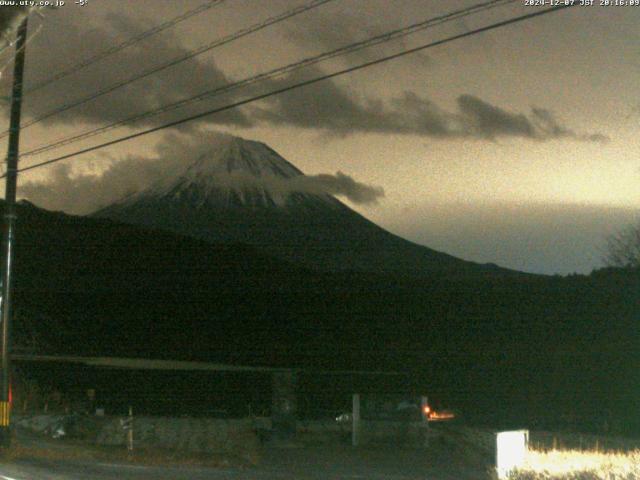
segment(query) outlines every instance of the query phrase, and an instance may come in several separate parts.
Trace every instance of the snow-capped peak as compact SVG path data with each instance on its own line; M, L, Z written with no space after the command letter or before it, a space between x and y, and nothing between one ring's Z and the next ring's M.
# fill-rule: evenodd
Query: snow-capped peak
M218 177L227 174L241 173L255 177L273 176L287 178L292 178L303 173L263 143L247 140L233 136L221 136L219 141L216 145L212 145L211 151L202 155L188 167L184 177L193 180L204 177Z
M206 152L193 152L196 159L184 163L178 170L154 183L150 187L127 198L121 203L131 203L146 198L158 198L163 197L187 201L196 207L205 205L228 206L283 206L296 189L296 181L304 177L303 173L265 144L229 135L216 135Z

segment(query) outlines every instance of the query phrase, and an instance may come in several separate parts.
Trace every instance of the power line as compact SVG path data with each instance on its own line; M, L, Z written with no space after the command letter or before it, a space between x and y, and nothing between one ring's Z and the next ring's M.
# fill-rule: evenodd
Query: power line
M201 118L235 108L295 89L314 84L329 79L357 71L414 53L448 43L457 40L527 20L550 13L573 7L579 4L567 4L538 11L501 21L460 34L455 35L377 59L331 73L322 75L314 78L277 89L217 108L129 135L125 136L68 154L19 169L18 172L23 172L65 160L83 154L117 144ZM7 174L2 174L0 178L4 178Z
M120 81L105 88L76 101L70 102L25 123L21 125L22 129L26 128L41 121L96 99L129 84L159 72L214 49L278 23L334 0L314 0L308 4L292 9L272 17L207 44L199 47L183 55L173 59L166 63L148 69L125 80ZM0 134L0 138L5 137L10 132L6 131Z
M179 23L219 5L226 0L210 0L196 8L182 14L126 40L117 45L113 46L86 59L69 68L50 77L36 84L25 91L26 96L49 85L84 68L143 40L162 31L172 27Z
M515 2L515 0L491 0L486 2L425 20L375 36L311 57L250 77L203 92L189 98L177 101L146 112L128 117L98 128L86 131L34 149L23 153L22 157L40 154L109 131L113 129L133 122L181 108L189 104L201 101L265 80L284 75L321 62L329 59L348 54L418 32L418 31L496 7Z

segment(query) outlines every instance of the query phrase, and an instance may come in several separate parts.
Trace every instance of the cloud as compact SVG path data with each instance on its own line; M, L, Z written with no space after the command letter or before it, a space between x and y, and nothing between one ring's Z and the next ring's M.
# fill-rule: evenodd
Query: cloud
M396 20L387 15L379 15L377 10L363 9L348 2L342 6L341 12L316 11L313 16L301 17L298 21L287 24L286 34L290 41L301 46L320 51L329 51L387 33L400 27ZM373 48L363 48L341 58L350 65L355 65L379 58L401 49L405 50L409 48L407 37L401 37L395 40L377 45ZM414 68L418 65L430 66L431 58L423 52L417 52L406 59Z
M332 80L326 80L309 86L300 88L269 98L264 107L256 107L252 110L254 118L267 123L277 125L290 125L306 128L318 129L341 136L362 132L420 134L431 136L454 136L455 124L460 122L454 116L444 111L434 103L411 92L405 92L402 96L392 99L387 106L381 100L362 99L342 88ZM296 72L285 78L271 81L269 91L320 76L324 73L314 66L303 71Z
M318 130L341 136L364 132L412 134L440 138L472 138L490 140L507 137L517 137L538 140L566 139L602 143L608 139L605 134L577 132L562 124L551 111L543 108L532 108L530 112L513 112L468 94L459 95L455 109L447 110L422 92L405 92L386 101L359 96L330 79L322 82L272 97L253 107L233 109L183 124L182 129L196 129L198 124L210 123L249 128L260 122L272 125L289 125ZM195 57L160 73L130 84L93 101L43 121L43 125L109 124L234 81L209 58ZM174 31L168 30L131 46L64 79L59 85L55 84L27 96L23 106L25 120L42 115L129 77L132 72L140 72L184 55L187 51ZM61 15L61 10L48 14L44 34L36 37L30 45L27 86L39 83L53 72L64 70L87 55L79 55L62 66L60 60L77 51L77 39L82 38L82 52L100 52L116 38L133 38L148 29L147 25L121 14L108 14L101 23L91 29L83 25L87 18L80 14ZM287 33L299 43L326 48L365 37L359 29L362 23L355 12L346 11L344 15L329 15L325 12L317 23L294 22ZM278 79L274 79L226 95L216 105L224 105L252 93L261 93L324 74L318 67L310 67ZM195 103L174 112L137 120L138 125L155 125L194 114L213 106L210 100L206 105ZM392 22L375 13L369 22L370 34L390 28L373 22ZM0 79L0 87L9 88L9 78ZM363 50L361 60L368 60L370 54Z
M216 184L229 188L262 188L268 191L278 204L284 204L289 196L296 193L303 193L317 195L335 195L344 197L356 204L375 204L385 196L384 189L380 187L368 185L357 181L352 177L339 171L335 174L303 175L291 178L285 178L272 175L265 175L258 177L242 173L220 170L216 175Z
M576 140L606 143L610 140L608 136L600 133L592 133L588 134L576 132L560 125L553 113L548 110L534 107L531 114L532 122L536 127L539 136L556 137L566 137L576 139Z
M490 140L509 137L516 137L542 141L560 139L594 142L607 142L609 137L600 133L578 133L560 123L551 111L540 108L532 108L529 114L512 112L489 103L473 95L465 94L457 97L457 111L447 111L432 100L413 92L406 91L401 95L386 102L380 100L360 99L350 93L331 80L327 80L269 98L265 107L254 108L254 116L265 123L284 124L307 128L317 128L332 134L343 136L361 132L412 134L440 138L472 138ZM273 82L272 88L278 88L322 75L319 69L313 68L303 72L297 72L284 79Z
M189 97L232 81L216 65L210 58L194 57L158 73L131 83L101 97L42 121L45 125L108 124ZM130 78L135 73L142 72L188 53L172 29L158 35L154 35L42 89L27 95L23 107L23 113L26 119L37 117ZM90 55L85 54L70 55L70 52L101 52L116 39L124 39L138 36L150 27L122 14L109 14L96 28L89 28L81 23L87 19L78 15L61 15L62 10L48 14L43 34L35 37L29 47L27 88L49 78L51 73L66 70ZM208 117L200 122L219 123L247 126L252 123L240 110L235 109L224 113ZM173 113L181 117L200 112L203 108L201 103L195 103ZM138 120L137 125L154 125L167 122L167 114ZM4 78L3 83L6 90L10 79ZM234 97L226 96L226 102ZM80 40L82 49L77 48Z
M384 197L384 191L381 187L371 186L357 181L342 172L338 171L335 175L325 174L321 174L313 176L302 176L289 180L288 188L293 192L303 192L315 194L326 194L343 196L357 204L367 204L376 203L380 198Z
M148 186L148 182L159 179L161 171L159 163L150 162L145 159L130 157L122 160L113 162L102 174L76 174L68 164L59 164L52 167L50 176L46 182L27 182L21 185L19 191L20 197L25 198L37 205L52 211L63 211L74 214L88 214L97 209L138 190Z
M141 191L159 182L170 182L185 172L194 161L209 153L217 142L225 141L230 137L224 134L199 132L195 134L167 134L157 147L155 156L151 158L132 156L121 159L111 158L109 166L99 174L78 174L65 164L55 165L48 180L41 182L27 182L20 185L20 197L49 210L59 210L75 214L88 214L136 192ZM364 184L341 172L308 176L302 175L288 179L274 176L257 177L243 173L229 173L225 168L214 172L217 186L228 187L253 186L267 189L276 198L284 202L289 195L296 193L325 194L342 196L357 204L374 204L385 195L382 188Z
M50 210L59 210L75 214L87 214L133 193L144 189L164 178L176 176L185 169L189 158L195 159L207 152L211 145L220 136L213 134L197 136L181 135L169 133L155 146L155 155L151 158L139 156L129 156L122 159L104 155L101 164L107 159L109 163L101 173L90 174L74 172L70 165L64 163L54 165L46 181L30 181L22 183L19 188L20 197L25 198L37 205Z
M457 100L463 125L470 135L494 139L498 137L517 136L536 140L569 139L581 141L605 143L610 140L606 135L599 133L578 133L567 127L562 125L551 111L543 108L532 107L529 115L512 113L501 108L490 104L472 95L460 95Z
M374 121L370 114L377 106L363 106L347 92L340 88L334 81L324 81L307 87L299 88L269 98L265 107L253 108L254 116L268 123L275 124L291 124L306 128L319 128L342 134L353 133L358 130L367 130L375 128ZM268 82L267 91L278 89L290 84L307 80L322 75L322 71L314 66L303 71L296 72L285 78Z
M472 95L462 95L458 97L457 101L461 116L461 123L470 135L484 137L492 139L498 136L515 136L532 138L536 136L536 132L533 123L523 114L517 114L506 111L496 106L494 106Z

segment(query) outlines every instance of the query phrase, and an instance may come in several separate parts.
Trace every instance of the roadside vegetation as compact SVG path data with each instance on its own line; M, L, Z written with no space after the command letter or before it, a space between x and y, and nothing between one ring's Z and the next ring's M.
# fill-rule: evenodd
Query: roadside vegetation
M587 480L634 480L640 478L640 449L629 452L608 452L569 450L556 450L546 451L530 450L524 466L511 474L509 478L513 480L549 480L564 479Z
M524 465L509 476L510 480L554 480L559 479L586 480L633 480L640 479L640 440L610 435L595 435L572 433L531 432L530 448Z
M197 452L181 448L167 448L138 445L130 452L125 446L107 445L98 445L95 440L85 437L63 438L53 439L50 435L31 431L23 427L16 427L10 448L0 450L0 464L23 460L69 461L83 463L105 462L161 466L176 466L231 467L242 468L259 464L261 460L262 451L254 434L241 432L227 435L226 450Z
M139 448L131 452L122 447L110 447L90 445L67 441L52 442L37 444L14 441L9 449L0 451L0 463L7 463L22 459L28 460L69 461L93 463L97 461L130 464L161 466L194 466L227 468L228 467L242 468L257 465L260 461L260 452L256 449L239 452L217 453L202 453L177 450Z

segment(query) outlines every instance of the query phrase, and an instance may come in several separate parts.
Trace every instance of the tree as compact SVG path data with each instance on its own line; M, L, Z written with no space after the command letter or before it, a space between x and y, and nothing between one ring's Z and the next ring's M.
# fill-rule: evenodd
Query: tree
M608 266L627 268L640 268L640 223L630 226L609 237L607 241L607 245L604 260Z

